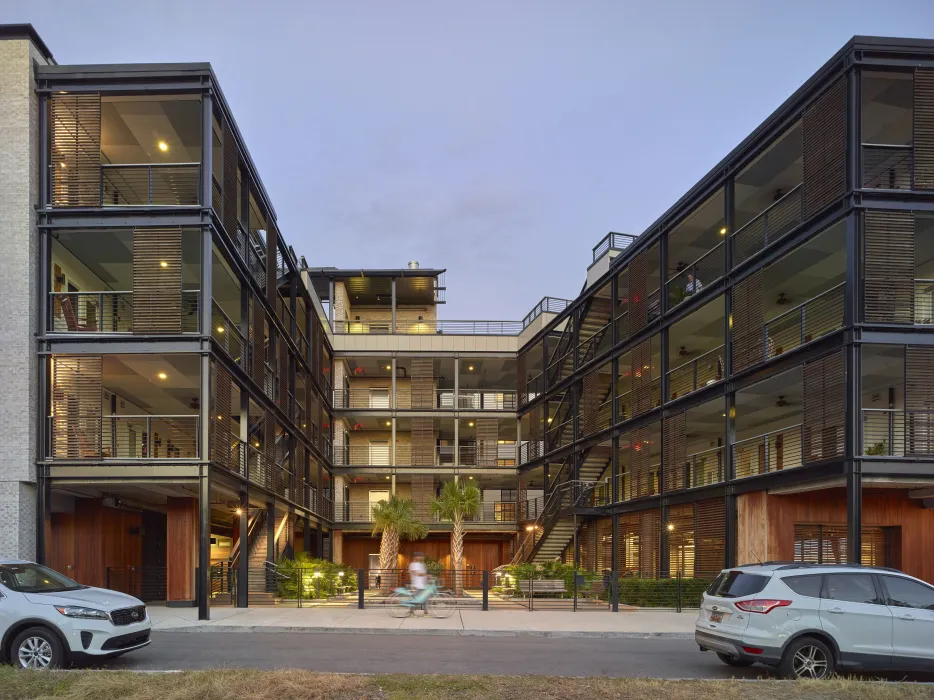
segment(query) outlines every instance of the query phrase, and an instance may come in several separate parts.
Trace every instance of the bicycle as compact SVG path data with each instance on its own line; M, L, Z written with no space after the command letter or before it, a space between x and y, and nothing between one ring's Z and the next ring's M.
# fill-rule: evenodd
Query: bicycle
M420 591L414 590L404 587L396 588L391 596L384 603L390 615L398 618L407 617L419 608L425 609L426 613L438 618L448 618L455 612L457 605L455 597L449 592L441 590L436 579L432 577L429 581L427 587Z

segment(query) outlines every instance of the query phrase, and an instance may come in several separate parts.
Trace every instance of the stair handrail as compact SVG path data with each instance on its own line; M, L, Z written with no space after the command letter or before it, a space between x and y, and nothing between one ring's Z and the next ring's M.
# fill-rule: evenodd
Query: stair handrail
M542 509L541 513L517 550L511 563L515 565L520 563L535 551L536 546L536 532L540 532L537 542L541 543L546 537L562 509L579 505L585 493L592 493L595 488L604 481L569 480L560 484L551 492ZM572 492L576 489L577 495Z
M249 518L247 530L247 556L249 556L249 551L252 547L253 542L258 524L265 514L265 510L259 510ZM232 570L239 561L239 559L242 549L240 546L242 540L238 539L234 544L228 559L228 565Z

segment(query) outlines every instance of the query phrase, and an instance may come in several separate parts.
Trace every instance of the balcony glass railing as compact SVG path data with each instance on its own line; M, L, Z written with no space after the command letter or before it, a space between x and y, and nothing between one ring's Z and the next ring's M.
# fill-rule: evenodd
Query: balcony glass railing
M862 144L862 187L868 189L889 189L910 190L914 189L913 177L914 173L914 150L912 145Z
M739 441L732 446L733 454L733 465L736 479L799 467L803 464L803 428L801 423L757 436Z
M928 456L934 454L934 411L926 410L882 409L862 409L863 455L896 457L913 456Z
M142 321L134 316L135 302L139 304L139 295L131 291L50 292L50 316L48 330L55 333L72 333L103 334L145 332L140 326L151 323L154 316L161 328L165 328L168 321L174 320L174 315L179 312L179 333L197 333L199 329L199 290L182 290L180 312L167 307L163 309L159 305L147 303L145 312L146 320ZM164 300L160 299L157 304L165 305Z
M119 459L152 460L195 459L199 458L199 418L195 415L125 415L89 416L71 415L67 412L49 417L51 458L56 459L106 460Z
M194 206L200 203L200 163L170 163L144 164L101 164L101 206L145 206L154 205L177 206Z

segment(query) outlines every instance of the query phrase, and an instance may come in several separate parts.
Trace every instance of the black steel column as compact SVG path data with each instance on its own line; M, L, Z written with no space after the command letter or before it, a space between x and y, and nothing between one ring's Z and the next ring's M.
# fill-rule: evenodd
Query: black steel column
M848 559L849 563L861 563L862 527L862 481L860 453L862 444L861 429L860 390L861 366L860 347L851 343L845 346L846 374L846 426L845 461L847 504L847 539Z
M725 496L725 548L724 568L732 567L737 565L736 558L737 528L736 501L737 497L733 492L733 487L729 486L728 492Z
M317 529L316 546L318 558L324 558L324 536L323 527L319 521ZM329 530L329 536L331 540L331 545L328 560L334 562L334 539L333 530Z
M303 550L311 557L312 539L310 517L306 515L303 518Z
M669 578L670 574L669 527L669 509L667 499L663 499L660 509L660 517L659 558L659 578Z
M848 329L862 320L862 282L860 221L859 215L854 210L846 219L845 243L846 263L844 324Z
M47 467L40 465L37 469L37 512L36 551L35 555L37 563L44 565L48 564L47 555L48 541L46 541L47 529L51 527L51 490L50 483L47 473Z
M209 596L210 591L210 464L202 464L199 480L199 529L198 570L196 589L199 620L210 620Z
M574 590L574 599L573 608L575 612L577 609L577 604L578 592L577 577L580 564L580 554L578 530L578 519L576 514L573 515L573 548Z
M243 485L240 490L239 523L239 558L237 568L237 595L236 606L246 608L249 604L248 598L249 580L249 560L250 554L249 531L250 507L248 485Z
M210 210L212 204L213 164L213 99L210 91L206 91L202 95L201 122L202 129L201 158L201 206ZM201 261L210 267L211 257Z

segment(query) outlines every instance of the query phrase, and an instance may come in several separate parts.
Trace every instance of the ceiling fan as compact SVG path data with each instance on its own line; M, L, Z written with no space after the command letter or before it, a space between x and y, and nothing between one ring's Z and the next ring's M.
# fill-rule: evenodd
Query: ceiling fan
M777 401L776 402L776 407L785 407L790 405L788 401L786 401L784 396L782 395L783 396L779 396Z

